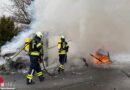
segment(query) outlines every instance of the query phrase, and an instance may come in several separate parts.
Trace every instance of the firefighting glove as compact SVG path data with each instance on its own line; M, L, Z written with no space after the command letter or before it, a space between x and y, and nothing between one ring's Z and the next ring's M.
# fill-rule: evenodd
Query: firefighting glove
M38 62L41 63L41 59L39 58L38 57Z
M65 51L68 52L68 48L65 48Z
M61 50L63 49L59 49L59 52L63 51Z
M65 51L68 52L68 49Z
M60 48L58 52L61 52Z

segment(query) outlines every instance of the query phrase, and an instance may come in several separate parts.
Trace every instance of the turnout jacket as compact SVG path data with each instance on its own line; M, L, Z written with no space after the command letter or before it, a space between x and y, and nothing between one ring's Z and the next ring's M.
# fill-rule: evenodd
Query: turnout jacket
M35 56L40 56L41 52L40 54L40 51L42 48L43 43L42 43L40 38L39 37L35 37L30 43L30 50L29 48L30 55Z
M59 54L67 54L69 47L68 43L65 41L59 40L58 43Z

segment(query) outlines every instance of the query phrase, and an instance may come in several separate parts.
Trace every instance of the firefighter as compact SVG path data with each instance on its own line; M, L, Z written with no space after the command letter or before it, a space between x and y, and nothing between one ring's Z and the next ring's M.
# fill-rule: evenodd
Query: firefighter
M30 62L31 63L30 66L29 71L27 77L27 84L32 84L35 82L32 82L33 76L36 70L37 74L37 76L38 76L40 81L43 81L44 79L43 72L42 74L41 68L39 63L40 57L40 53L41 55L40 51L42 48L43 42L42 44L41 40L43 36L44 35L40 32L37 32L35 37L34 38L30 43L29 48L30 46L29 50Z
M69 47L68 43L65 41L65 37L63 36L61 36L60 40L58 42L59 56L59 60L60 64L58 70L59 73L64 71L64 66L63 66L67 61L67 54Z

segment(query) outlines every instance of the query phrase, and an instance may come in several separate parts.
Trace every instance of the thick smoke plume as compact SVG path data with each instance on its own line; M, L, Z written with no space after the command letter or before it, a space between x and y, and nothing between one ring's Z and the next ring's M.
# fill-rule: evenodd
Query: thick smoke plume
M130 6L130 1L128 0L35 0L34 5L33 16L34 20L30 27L34 27L30 30L28 31L27 29L27 32L23 32L14 38L18 38L18 39L7 44L2 48L2 52L3 52L7 49L3 48L6 47L10 49L15 49L20 47L24 42L25 37L27 37L33 33L37 31L40 31L45 32L43 31L49 32L50 36L50 41L57 41L55 42L51 42L52 46L57 44L58 38L56 38L57 36L64 35L67 37L67 40L71 39L73 41L69 43L70 45L70 53L69 53L72 57L75 56L85 56L85 57L90 53L88 52L92 52L99 47L103 47L113 52L129 52L130 45L129 41L130 35ZM56 54L51 52L52 56L56 56Z

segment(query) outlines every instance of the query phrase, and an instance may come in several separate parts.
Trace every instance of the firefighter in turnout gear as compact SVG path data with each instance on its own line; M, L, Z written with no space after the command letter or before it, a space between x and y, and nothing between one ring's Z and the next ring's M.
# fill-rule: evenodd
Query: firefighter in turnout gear
M42 49L43 42L42 44L41 40L43 36L44 35L40 32L37 32L35 37L34 38L29 44L29 49L30 63L30 67L27 77L27 84L32 84L33 82L32 83L33 76L36 70L37 74L37 76L38 76L40 81L43 81L44 79L43 72L42 74L41 68L39 62L40 58L41 59L40 55L41 57L40 53L41 54L40 50Z
M58 69L58 71L59 73L64 71L64 66L63 66L67 61L67 54L69 47L68 43L65 41L65 37L63 36L61 36L61 38L58 42L59 55L59 59L60 65Z

